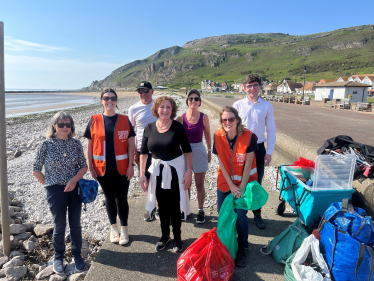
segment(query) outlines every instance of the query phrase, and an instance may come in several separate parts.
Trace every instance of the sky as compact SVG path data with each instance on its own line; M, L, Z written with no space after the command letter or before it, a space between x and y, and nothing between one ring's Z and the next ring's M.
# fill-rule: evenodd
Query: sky
M285 0L280 2L271 0L262 2L246 0L214 1L195 0L185 1L131 1L109 0L105 1L85 0L44 1L38 0L0 0L0 21L4 22L5 68L5 89L78 89L89 86L93 80L101 80L117 68L134 60L146 58L159 50L176 45L182 46L190 40L227 34L276 32L303 35L334 30L341 28L369 24L374 24L374 20L370 20L370 14L364 11L374 11L374 1L355 1L336 0L296 1Z

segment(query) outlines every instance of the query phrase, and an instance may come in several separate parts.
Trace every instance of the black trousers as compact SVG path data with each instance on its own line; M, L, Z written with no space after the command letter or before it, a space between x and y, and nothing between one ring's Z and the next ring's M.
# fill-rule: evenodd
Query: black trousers
M164 166L161 163L160 168L160 175L156 179L156 197L158 204L162 235L170 235L170 220L172 225L173 231L174 239L180 238L181 234L181 223L180 200L180 193L177 173L174 167L171 167L172 176L171 185L171 189L164 189L161 187L162 177L162 171Z
M103 190L105 197L105 203L110 223L111 224L117 224L117 213L118 215L122 226L127 226L128 224L129 205L127 199L129 184L127 177L119 174L117 170L107 170L104 176L98 176L97 178Z
M256 162L257 168L258 180L257 181L261 184L262 184L262 180L263 178L265 165L264 160L264 158L266 154L266 150L264 144L265 143L261 143L259 144L258 145L259 149L255 152ZM261 214L261 208L257 210L253 210L253 213L254 215Z

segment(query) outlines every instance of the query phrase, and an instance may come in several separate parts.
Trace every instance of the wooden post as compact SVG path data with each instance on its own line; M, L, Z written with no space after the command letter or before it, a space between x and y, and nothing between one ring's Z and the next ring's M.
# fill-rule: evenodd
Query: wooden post
M5 253L8 257L11 249L10 244L9 213L8 200L7 166L6 145L6 129L5 106L5 86L4 45L4 23L0 21L0 191L1 213L2 237L3 249L4 255Z

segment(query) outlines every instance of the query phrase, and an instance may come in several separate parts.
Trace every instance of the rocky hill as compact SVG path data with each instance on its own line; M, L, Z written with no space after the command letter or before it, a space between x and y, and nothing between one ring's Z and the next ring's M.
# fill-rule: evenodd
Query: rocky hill
M242 79L249 73L257 73L266 79L272 81L277 81L287 78L301 80L304 75L304 65L307 70L307 80L311 81L323 78L332 78L354 74L373 73L374 69L374 24L340 29L328 32L302 36L279 33L263 33L226 35L202 38L187 42L182 47L176 46L160 50L146 59L134 61L115 70L103 80L94 82L90 88L117 87L133 87L141 80L149 80L155 85L172 86L170 87L197 86L202 80L209 79L215 81L233 83Z

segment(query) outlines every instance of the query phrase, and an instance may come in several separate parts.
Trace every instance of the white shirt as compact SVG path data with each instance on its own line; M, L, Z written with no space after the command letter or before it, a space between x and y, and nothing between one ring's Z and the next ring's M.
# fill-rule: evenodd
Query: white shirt
M158 119L157 118L151 114L151 108L154 102L154 100L149 104L144 104L140 101L131 106L128 111L128 116L131 123L136 133L135 142L137 151L140 151L141 147L142 139L144 131L145 126L150 123L154 122Z
M239 115L242 119L242 123L246 128L255 133L258 139L258 143L262 143L267 142L266 154L272 155L276 139L276 127L274 118L273 109L271 103L260 98L253 104L247 97L243 99L238 101L233 104L233 107L238 110ZM267 134L267 139L266 141L265 134L265 129Z

